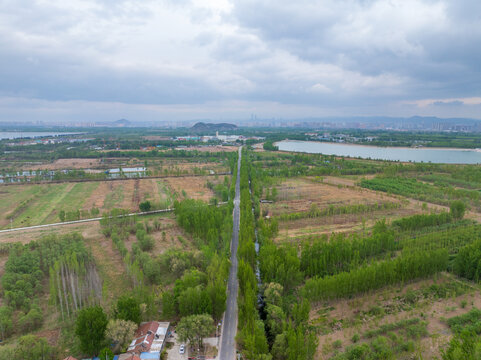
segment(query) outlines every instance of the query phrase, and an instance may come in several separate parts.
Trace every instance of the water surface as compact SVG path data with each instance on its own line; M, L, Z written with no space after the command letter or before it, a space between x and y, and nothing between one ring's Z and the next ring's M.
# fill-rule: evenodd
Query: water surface
M481 163L481 150L471 149L459 149L417 148L383 147L332 143L325 142L303 141L295 141L285 140L276 143L280 150L285 151L309 153L318 153L328 155L334 155L352 157L359 157L367 159L373 159L397 161L408 162L425 162L440 163L463 164L477 164Z
M14 131L10 132L0 132L0 140L7 139L31 138L36 138L45 137L56 136L69 135L82 134L80 133L75 133L69 132L71 133L55 132L31 132Z

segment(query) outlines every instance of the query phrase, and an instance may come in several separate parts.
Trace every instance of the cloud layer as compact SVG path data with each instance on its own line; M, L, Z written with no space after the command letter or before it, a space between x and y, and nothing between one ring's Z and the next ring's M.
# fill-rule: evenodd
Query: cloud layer
M159 120L196 118L241 119L255 113L260 117L292 117L346 115L423 115L480 117L480 102L468 100L481 97L481 73L478 69L481 59L481 2L474 0L300 0L294 2L281 0L141 0L0 0L0 121L17 120L75 120L96 121L128 117L134 120Z

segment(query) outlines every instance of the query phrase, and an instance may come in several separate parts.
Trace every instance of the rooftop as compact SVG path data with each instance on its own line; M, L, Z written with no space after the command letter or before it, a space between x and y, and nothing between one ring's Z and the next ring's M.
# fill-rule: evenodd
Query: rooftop
M159 352L162 350L165 339L167 332L170 323L166 322L158 322L152 321L150 322L142 323L136 331L134 340L130 344L127 351L131 353L152 352Z

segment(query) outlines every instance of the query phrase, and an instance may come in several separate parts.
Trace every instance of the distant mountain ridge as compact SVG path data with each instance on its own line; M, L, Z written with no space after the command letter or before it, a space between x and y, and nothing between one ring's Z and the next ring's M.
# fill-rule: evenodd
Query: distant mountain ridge
M235 124L223 123L209 123L199 122L197 123L191 127L191 130L196 132L205 131L228 131L237 129L237 127Z
M127 127L132 125L132 124L129 120L125 119L120 119L114 122L114 126L121 127Z

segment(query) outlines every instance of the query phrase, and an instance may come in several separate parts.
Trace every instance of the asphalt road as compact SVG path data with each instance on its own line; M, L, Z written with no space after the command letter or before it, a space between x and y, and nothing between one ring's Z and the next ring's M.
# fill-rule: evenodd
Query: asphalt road
M231 264L229 277L228 281L226 310L222 326L222 332L219 353L219 360L234 360L236 357L236 347L235 338L237 331L238 311L237 307L238 285L238 277L237 279L238 265L237 252L239 236L240 216L240 181L241 153L242 147L239 148L238 167L235 189L235 193L233 217L233 230L231 244Z

